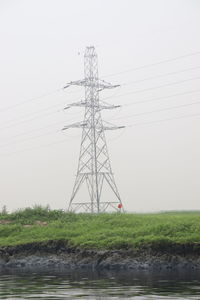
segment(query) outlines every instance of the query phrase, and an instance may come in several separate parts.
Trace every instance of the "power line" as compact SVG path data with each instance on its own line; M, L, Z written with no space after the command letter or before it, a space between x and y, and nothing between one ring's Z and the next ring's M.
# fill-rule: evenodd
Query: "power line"
M6 126L0 127L0 130L15 127L13 126L17 126L21 124L26 123L39 118L43 116L46 116L59 112L63 111L61 110L57 110L55 111L43 114L37 115L34 117L27 120L23 120L19 122L11 124ZM153 100L136 102L125 104L123 105L126 106L131 105L139 103L149 102L157 100L162 98L151 99ZM116 96L112 96L105 98L120 97L124 95L131 94L132 92L128 93L127 93ZM57 104L50 107L46 108L40 111L45 111L50 109L50 108L59 106L61 106ZM168 85L177 84L181 82L185 82L186 80L182 81L181 81L173 83L167 84ZM155 87L149 89L159 88L162 86L158 86L160 87ZM179 93L181 94L180 95L184 94L188 93L187 92L185 93ZM191 91L194 92L200 91L200 90L195 90L197 91ZM35 115L35 113L31 114L27 114L30 115ZM194 78L192 79L187 79L187 81L189 80L193 80ZM139 92L140 91L133 91L135 92L132 93ZM176 96L179 95L179 94L175 94ZM41 95L38 99L42 97ZM200 77L195 78L197 79L197 78L199 79ZM167 96L163 97L163 98L167 98L165 97ZM173 96L169 96L167 97L171 97ZM22 118L19 118L16 120L20 119ZM12 121L11 119L10 121Z
M180 56L173 58L160 61L155 63L149 64L134 68L125 70L117 73L114 73L103 77L105 77L112 76L128 72L141 69L148 67L153 66L164 63L192 56L200 54L200 51L196 52L195 52ZM0 112L3 112L19 106L41 99L56 93L62 90L64 90L64 88L59 88L49 92L45 93L39 96L28 99L6 107L1 109L0 108ZM159 77L169 76L170 75L183 72L200 68L200 67L193 67L195 68L190 68L182 70L169 73L152 77L147 78L135 81L129 83L125 83L124 85L128 85L129 84L147 80ZM70 91L70 93L76 93L79 91Z
M26 119L16 123L11 124L6 126L0 127L0 130L5 129L11 128L22 124L27 123L40 118L43 117L44 117L55 114L56 113L63 111L64 110L55 110L57 111L49 112L45 113L41 115L41 114L36 116L29 119Z
M80 135L75 135L77 136L69 136L63 140L56 142L49 143L47 144L34 147L31 147L17 151L11 152L11 153L1 154L1 157L8 156L10 155L19 153L33 150L38 149L52 145L57 144L71 140L75 138ZM18 144L20 142L26 142L28 140L36 139L45 136L47 136L59 133L63 133L62 132L59 128L59 130L51 132L50 132L43 134L31 137L27 139L19 140L21 141L16 141L13 143L9 143L10 145L13 144ZM0 145L0 148L6 146L9 144L5 144L7 145Z
M128 106L144 103L151 102L164 99L171 98L178 96L180 96L190 94L196 93L200 92L200 89L196 89L198 90L192 90L184 92L173 94L167 96L154 98L140 101L126 103L122 105L124 106Z
M51 135L56 133L61 132L61 130L58 130L54 131L53 132L51 131L44 134L39 134L41 135L34 136L27 138L15 141L12 141L8 143L2 144L0 144L0 148L6 147L11 145L25 142L31 140L46 136Z
M12 105L8 106L4 108L0 109L0 112L4 112L11 109L27 104L31 102L36 101L43 98L50 96L56 93L64 90L63 88L60 88L56 89L50 92L43 94L39 96L28 99L25 100ZM80 91L69 91L71 92L67 92L71 94L72 93L76 93Z
M151 121L138 123L128 125L125 127L133 127L145 125L155 124L158 123L167 122L169 121L182 119L195 117L200 116L200 113L198 113L194 114L184 115L179 117L175 117L164 119Z
M66 104L66 101L64 101L61 103L52 105L36 111L36 112L26 114L17 118L8 120L7 122L11 122L11 124L6 126L0 127L0 130L3 129L14 127L27 122L31 122L33 120L37 119L41 117L46 116L59 112L64 112L63 107L64 104ZM62 109L53 111L54 112L46 112L52 108L56 107L60 107L62 104ZM30 116L35 116L35 117L28 119L25 118L28 117ZM45 112L45 113L44 114L40 114L40 112ZM74 115L80 112L75 112L77 113L73 113L73 115ZM19 120L21 121L15 123L15 121L17 121ZM23 119L24 118L26 119L24 120L20 120ZM76 98L75 100L77 100Z
M39 96L28 99L6 107L1 109L0 108L0 112L4 112L6 111L23 105L52 95L62 90L64 90L64 88L59 88L49 92L45 93ZM134 81L122 84L122 86L123 86L139 82L141 82L153 79L167 76L171 75L188 71L198 69L200 68L200 66L196 67L194 67L177 71L172 72L168 73L146 78L139 80ZM134 69L139 69L144 67L147 66L158 64L169 61L174 60L185 57L190 56L197 55L195 54L200 54L200 52L195 52L197 53L193 53L168 60L167 60L153 64L142 66ZM71 91L68 93L76 93L79 91ZM125 71L123 71L119 73L123 73ZM113 96L111 96L107 98L111 98ZM124 95L123 93L122 97Z
M35 129L31 130L15 135L11 138L11 141L5 144L0 144L0 148L2 145L3 147L9 145L10 145L17 142L25 141L26 139L27 138L17 141L19 140L14 141L16 140L13 141L13 138L17 138L23 136L25 136L31 133L37 132L48 128L55 125L61 125L61 126L63 125L63 121L58 121L60 122L55 122L51 124L47 125L49 126L42 127ZM61 132L61 129L60 129L56 132ZM69 120L67 121L69 121L73 120L71 119ZM32 138L31 136L30 139Z
M194 52L189 54L165 60L135 68L126 70L119 73L108 75L111 76L145 68L180 59L187 57L196 55L200 54L200 52ZM147 88L142 90L138 90L119 95L115 96L111 96L104 99L116 97L121 97L125 95L133 94L143 92L177 84L198 79L200 79L200 77L191 78L162 85L154 87ZM2 112L31 102L52 95L64 89L60 88L52 91L43 95L26 100L20 102L9 106L5 108L0 109L0 112ZM190 68L159 75L127 83L123 84L125 85L132 84L137 82L144 81L156 78L167 76L200 68L200 66ZM55 113L62 111L57 109L55 112L46 112L48 108L41 111L45 111L45 114L33 117L27 120L23 120L17 123L13 124L0 128L1 129L9 128L15 126L34 120L40 117L49 115ZM184 104L162 109L157 110L148 112L143 112L139 114L135 114L127 117L130 117L140 115L148 114L161 111L175 109L192 105L199 104L199 101L188 104ZM200 90L195 90L188 92L180 93L168 96L156 98L145 101L136 102L124 104L126 106L141 103L153 101L161 99L168 98L185 94L194 93L199 92ZM145 124L163 122L176 119L192 117L199 114L195 114L193 115L188 115L180 117L173 118L161 120L157 120L150 122L138 123L141 124ZM37 132L48 127L43 127L44 128L39 128L35 130L28 131L18 135L15 135L14 138L25 135L31 132ZM18 141L14 142L20 142L31 139L35 139L35 138L51 134L50 133L40 135L28 138ZM13 144L12 142L6 144L0 145L2 147ZM48 126L53 126L60 123L59 121ZM133 124L133 126L138 126L137 124ZM78 91L70 91L73 93ZM33 114L28 114L31 115Z
M143 65L138 67L127 69L123 71L121 71L117 73L113 73L103 76L105 79L105 77L109 77L117 75L124 74L130 72L135 71L149 67L150 67L173 61L174 61L188 57L193 57L191 56L199 55L200 53L200 51L196 51L198 52L195 52L183 55L168 59L163 60L153 63Z
M151 121L138 123L130 124L125 126L125 128L134 127L145 125L155 124L165 122L182 119L195 117L200 116L200 113L195 113L197 114L191 114L178 117L174 117L165 119ZM23 139L18 141L19 140L5 144L0 145L0 149L1 148L11 145L16 144L23 142L24 142L35 139L45 136L47 136L59 133L62 130L58 129L60 130L53 131L43 134L42 134L28 138ZM10 154L16 154L14 153L22 152L26 151L26 148L25 150L13 152ZM38 147L30 148L30 150L37 148L40 148L40 146ZM116 138L112 139L115 140L115 139ZM27 151L29 150L28 148ZM121 134L120 135L121 137Z
M3 157L12 155L20 153L23 153L29 151L36 150L42 148L48 147L54 145L60 144L66 142L67 142L72 139L68 137L69 138L66 138L63 140L55 142L50 143L43 145L38 146L36 147L32 147L24 149L17 151L16 151L9 153L4 154L2 155L1 153L1 158L3 155Z
M115 98L117 97L121 97L126 95L135 94L148 91L151 90L158 89L164 87L175 85L182 83L187 82L194 80L200 79L200 77L195 77L191 78L183 80L170 83L166 84L153 87L142 89L130 92L115 96ZM110 96L103 99L104 100L109 99L114 97L112 96Z
M120 86L124 86L132 84L146 81L158 78L160 78L168 76L182 73L193 70L200 69L200 66L196 67L194 67L190 68L177 71L167 73L163 74L161 74L154 76L141 79L125 83L120 85Z
M42 98L44 98L51 95L56 93L62 90L63 89L56 89L51 92L47 93L46 93L36 97L28 99L29 100L25 100L17 103L13 105L8 106L4 108L0 109L0 112L2 112L12 109L16 107L21 106L28 103L38 100Z
M132 114L127 116L115 118L110 119L112 120L115 120L127 118L144 115L160 112L167 111L175 109L182 108L195 105L198 104L200 104L200 101L198 101L194 102L185 104L178 105L170 107L159 109L146 112L136 113L138 114Z
M45 112L50 109L56 107L60 107L58 106L64 105L64 104L66 101L65 102L57 104L52 105L39 110L35 111L34 112L23 115L17 118L11 119L7 120L7 122L14 122L25 118L30 116L39 115L37 114L44 111Z

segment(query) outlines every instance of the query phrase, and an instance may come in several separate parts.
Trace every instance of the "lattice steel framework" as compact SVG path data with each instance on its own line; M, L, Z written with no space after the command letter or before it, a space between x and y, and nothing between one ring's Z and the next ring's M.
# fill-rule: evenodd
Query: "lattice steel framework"
M99 101L99 93L101 90L114 88L119 85L112 85L98 78L98 64L97 55L93 46L86 48L84 59L84 80L70 82L64 87L67 88L72 85L85 86L85 100L79 102L70 104L65 108L76 106L85 108L84 121L79 123L75 123L64 127L63 130L74 127L78 127L82 128L82 135L78 167L77 173L69 205L69 210L76 211L81 209L87 212L96 213L104 212L108 209L121 210L123 211L122 202L115 181L110 162L105 135L105 130L111 130L123 128L125 126L114 126L102 121L101 112L102 109L113 109L120 106L110 105ZM75 202L75 198L82 184L86 184L90 201ZM115 201L101 201L102 195L102 191L104 184L107 184L115 195Z

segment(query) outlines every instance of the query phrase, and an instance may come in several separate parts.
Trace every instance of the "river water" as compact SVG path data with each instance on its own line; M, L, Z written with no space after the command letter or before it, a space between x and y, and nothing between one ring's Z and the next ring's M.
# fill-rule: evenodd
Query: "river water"
M120 272L116 273L108 272L69 272L58 270L52 270L36 272L31 270L25 271L8 270L0 273L0 299L60 299L94 299L109 299L107 300L116 299L153 300L174 299L200 299L200 273L189 272L181 273L158 273L138 272L134 273Z

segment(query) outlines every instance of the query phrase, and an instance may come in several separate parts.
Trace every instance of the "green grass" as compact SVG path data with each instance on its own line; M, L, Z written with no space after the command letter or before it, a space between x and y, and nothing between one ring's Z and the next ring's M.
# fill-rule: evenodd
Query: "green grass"
M0 246L4 246L24 244L34 242L39 242L51 240L64 240L68 245L78 247L89 249L137 249L141 247L164 247L168 245L182 245L187 244L200 245L200 212L175 212L152 214L118 214L120 213L94 215L88 214L81 214L67 213L57 210L50 210L40 207L23 209L11 214L0 213L0 223L4 220L10 221L10 224L0 224L0 241ZM48 222L47 226L36 225L37 221ZM30 227L23 226L30 224Z

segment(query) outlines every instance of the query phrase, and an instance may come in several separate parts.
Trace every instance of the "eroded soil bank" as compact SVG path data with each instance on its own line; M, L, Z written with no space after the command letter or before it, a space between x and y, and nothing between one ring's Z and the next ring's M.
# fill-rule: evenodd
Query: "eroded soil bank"
M2 247L0 249L0 269L9 268L50 268L81 269L106 270L146 270L150 271L155 270L200 270L200 246L192 244L169 246L165 245L142 247L136 250L125 249L121 250L84 250L67 246L66 241L50 241L46 242L36 242L23 245Z

